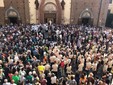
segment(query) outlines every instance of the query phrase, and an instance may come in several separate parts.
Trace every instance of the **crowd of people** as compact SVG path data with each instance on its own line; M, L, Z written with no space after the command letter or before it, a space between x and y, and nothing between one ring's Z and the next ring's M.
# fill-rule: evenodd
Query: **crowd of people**
M34 25L24 25L20 24L22 25L10 25L2 26L0 29L0 85L112 85L113 71L113 30L111 29L95 27L88 26L70 25L63 25L51 24L53 25L45 24L41 24L37 26ZM31 28L34 26L35 28L36 29Z

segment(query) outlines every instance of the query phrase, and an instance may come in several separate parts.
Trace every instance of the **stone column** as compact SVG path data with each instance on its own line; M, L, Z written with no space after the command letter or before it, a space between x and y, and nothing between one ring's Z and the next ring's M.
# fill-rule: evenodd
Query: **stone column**
M61 1L62 11L62 24L64 24L64 12L65 6L64 8L65 4L65 1L63 0Z
M38 20L39 12L38 13L39 9L38 11L39 8L39 1L37 0L35 0L36 10L36 23L40 23L38 22L39 18Z
M39 10L36 10L36 24L40 23L39 22Z
M62 24L64 24L64 10L62 10Z

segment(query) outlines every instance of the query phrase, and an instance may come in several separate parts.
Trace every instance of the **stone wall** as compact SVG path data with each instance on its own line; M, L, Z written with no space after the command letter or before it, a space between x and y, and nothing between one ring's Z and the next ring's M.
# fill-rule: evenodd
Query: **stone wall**
M3 25L4 23L4 7L0 7L0 25Z
M27 0L4 0L4 12L6 13L7 10L11 7L12 7L18 12L20 17L19 21L24 24L26 23L30 23L30 19L29 8L29 1ZM6 17L5 15L5 17L3 16L5 19L5 23L7 23L6 20L7 22ZM0 10L0 12L1 12L1 11ZM4 22L4 21L3 20L3 22Z
M97 25L98 19L99 18L99 25L102 25L100 23L105 24L106 19L107 15L108 7L109 3L108 2L110 1L106 0L102 0L102 5L100 16L99 14L100 2L101 0L72 0L71 5L72 5L71 8L71 23L79 24L78 23L79 17L83 10L84 12L85 9L89 9L92 13L93 19L93 25Z

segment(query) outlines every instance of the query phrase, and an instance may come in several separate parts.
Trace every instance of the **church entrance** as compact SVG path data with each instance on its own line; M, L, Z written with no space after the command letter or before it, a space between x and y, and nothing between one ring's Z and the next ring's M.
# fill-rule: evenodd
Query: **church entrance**
M62 8L61 4L59 0L49 0L45 1L47 0L42 0L39 7L39 10L37 10L37 16L38 14L37 19L38 20L39 18L39 22L42 23L49 23L47 22L51 23L60 24L62 20Z
M87 26L92 25L93 25L93 16L91 12L87 7L80 15L79 20L79 24Z
M41 9L40 7L39 13L40 11L40 16L39 14L40 20L39 19L40 23L50 23L50 22L54 24L57 24L55 23L59 24L60 23L62 18L61 17L61 11L57 5L58 4L56 4L52 2L46 2L48 3L44 4L44 7L43 5Z
M56 13L45 13L44 16L44 23L48 23L50 20L52 23L56 23Z
M89 25L90 24L90 20L92 19L88 18L82 18L82 24L85 25Z
M13 24L17 24L18 22L17 23L18 19L17 17L9 17L9 22Z
M6 10L5 15L6 19L5 17L5 22L8 24L19 24L20 20L19 22L20 18L18 11L11 6L12 7L8 7L10 8Z

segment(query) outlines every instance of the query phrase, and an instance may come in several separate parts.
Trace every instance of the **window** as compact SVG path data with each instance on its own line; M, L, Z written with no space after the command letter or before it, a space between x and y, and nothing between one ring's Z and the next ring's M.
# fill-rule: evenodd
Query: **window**
M109 0L109 3L112 3L112 0Z

